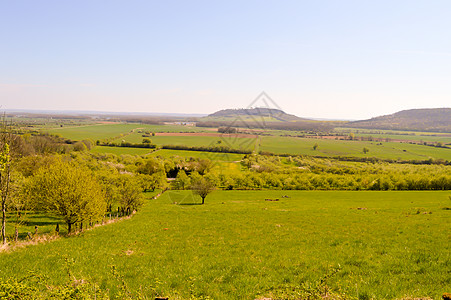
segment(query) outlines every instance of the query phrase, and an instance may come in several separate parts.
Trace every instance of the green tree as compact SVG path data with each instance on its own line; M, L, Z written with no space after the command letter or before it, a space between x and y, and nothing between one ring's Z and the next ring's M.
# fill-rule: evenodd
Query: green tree
M164 188L166 181L166 177L164 173L162 172L158 172L151 175L143 174L137 174L135 175L137 179L138 180L143 192L152 191L153 191L157 188Z
M319 146L318 143L315 143L313 146L313 150L317 150Z
M198 178L197 176L194 178L192 178L191 190L202 198L202 204L204 204L206 196L210 193L215 189L215 187L214 183L204 177L199 176Z
M6 206L9 194L10 174L11 159L9 147L8 143L4 142L1 149L0 154L0 186L1 200L2 220L1 235L2 239L2 243L5 244L6 242Z
M73 146L74 151L84 151L88 150L88 149L85 143L84 143L80 141L76 142Z
M119 188L118 186L120 182L120 176L117 171L104 171L100 172L97 172L97 180L101 183L105 198L106 206L107 211L111 212L115 204L119 202L120 197Z
M195 169L199 174L204 175L208 172L210 171L213 166L213 164L211 160L207 159L200 159L197 163Z
M146 159L144 163L137 168L137 172L143 174L151 175L158 172L165 172L165 170L164 166L162 162L155 158L151 157L151 158Z
M119 203L123 211L129 215L134 211L138 210L144 203L144 196L142 193L142 188L140 184L139 179L134 177L131 175L122 175L120 181L118 191L120 196L119 199Z
M60 215L64 220L67 225L69 234L72 230L72 225L86 220L95 221L103 217L106 210L106 203L101 186L88 168L79 165L74 163L58 160L50 166L39 169L34 177L33 176L26 187L26 191L35 209L42 210Z
M184 170L180 170L177 174L177 175L173 183L173 188L177 190L182 190L186 189L190 187L190 179L186 174Z
M364 155L365 154L369 152L370 150L368 148L364 147L363 150Z

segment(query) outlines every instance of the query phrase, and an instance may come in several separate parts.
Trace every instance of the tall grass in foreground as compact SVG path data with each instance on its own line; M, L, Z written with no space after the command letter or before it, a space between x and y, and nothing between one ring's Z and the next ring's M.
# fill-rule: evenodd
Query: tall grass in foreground
M141 211L129 220L95 229L76 236L0 255L0 278L22 278L30 271L47 276L50 284L61 285L67 281L66 260L72 261L71 270L74 277L98 284L101 290L109 289L111 297L122 292L118 277L132 294L159 295L182 299L209 297L213 299L252 299L265 297L295 299L304 291L319 285L320 280L338 268L336 274L328 279L327 286L332 292L358 299L393 299L411 296L420 297L429 296L439 300L442 293L451 290L450 230L451 226L451 211L442 208L449 205L448 192L349 192L285 191L217 191L206 197L206 205L191 205L200 199L192 198L189 191L175 192L168 191L156 200L150 200Z

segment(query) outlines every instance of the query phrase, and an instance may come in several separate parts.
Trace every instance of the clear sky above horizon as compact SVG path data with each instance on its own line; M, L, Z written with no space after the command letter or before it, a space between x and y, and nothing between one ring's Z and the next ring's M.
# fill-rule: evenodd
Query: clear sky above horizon
M93 110L123 112L209 113L222 109L247 107L263 90L285 111L302 117L348 119L363 119L413 108L451 107L451 1L417 1L413 0L386 1L332 1L140 1L88 0L66 1L33 0L8 1L0 0L0 104L2 109Z

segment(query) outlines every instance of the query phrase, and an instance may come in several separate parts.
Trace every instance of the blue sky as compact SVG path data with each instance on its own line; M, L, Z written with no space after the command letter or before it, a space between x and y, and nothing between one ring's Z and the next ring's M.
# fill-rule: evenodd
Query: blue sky
M220 1L134 1L94 0L60 1L32 0L0 1L0 103L3 109L34 109L198 113L209 113L220 109L247 107L261 91L266 91L283 110L303 117L353 119L361 119L395 112L402 109L451 106L451 1Z

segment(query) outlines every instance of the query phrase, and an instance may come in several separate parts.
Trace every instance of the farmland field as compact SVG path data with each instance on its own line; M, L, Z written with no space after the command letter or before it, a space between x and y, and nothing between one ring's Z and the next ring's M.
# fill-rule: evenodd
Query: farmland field
M148 154L152 151L154 150L150 149L142 148L137 148L117 147L99 146L95 146L91 151L91 152L96 153L110 153L118 155L126 154L135 155L144 155Z
M266 136L261 138L260 146L260 150L272 152L278 154L286 153L294 155L295 154L326 156L344 156L367 157L374 157L386 159L422 160L426 160L430 158L439 158L447 160L451 160L451 149L412 144L406 143L384 142L378 145L378 142L339 140L304 138ZM365 154L362 150L365 146L370 151ZM317 150L312 150L315 143L319 146Z
M232 162L239 161L245 156L241 154L225 153L219 153L207 152L195 151L175 150L161 149L151 153L150 156L159 156L169 158L173 156L188 157L199 158L203 159L207 158L215 161L219 161Z
M81 140L89 138L95 140L101 140L118 137L120 135L129 133L133 130L141 129L146 131L157 132L170 132L189 131L187 132L196 131L204 131L204 129L179 125L153 125L134 123L117 123L115 124L100 124L71 127L63 127L53 128L45 131L53 134L57 134L73 140Z
M143 131L156 132L155 136L148 137L152 143L158 146L167 145L175 145L192 147L227 146L234 149L264 151L271 152L277 154L306 155L333 157L338 156L371 157L384 159L417 160L440 159L451 160L451 149L412 144L406 141L422 141L449 143L451 138L443 134L405 132L404 136L399 132L391 132L376 134L370 134L364 131L358 136L371 136L379 138L387 138L395 140L407 140L403 143L397 142L356 141L335 139L307 138L284 136L279 135L285 131L269 130L269 136L242 135L221 135L216 133L214 129L198 128L190 126L174 125L155 125L123 123L119 124L101 124L71 127L63 127L50 130L50 133L54 133L73 140L80 140L89 138L102 141L111 140L116 143L126 142L135 143L140 143L144 140ZM102 147L96 147L93 152L141 155L149 153L149 149L118 149ZM318 150L313 150L314 144L318 144ZM367 148L369 152L363 154L363 148Z
M205 205L189 205L200 201L188 191L168 191L156 200L150 200L132 219L94 229L76 236L7 253L0 254L0 277L25 277L30 270L48 276L53 284L63 284L67 273L65 259L72 261L71 273L77 278L85 278L100 284L101 288L108 288L113 295L118 292L118 283L110 272L114 265L131 291L141 291L149 296L154 291L171 299L209 296L213 299L253 299L266 296L276 298L291 292L306 290L317 283L335 267L340 271L327 281L327 285L356 299L394 299L410 296L421 297L428 296L438 299L442 293L451 289L450 264L450 246L451 211L441 209L447 205L449 192L357 192L281 191L217 191L208 196ZM269 198L280 201L264 201Z

